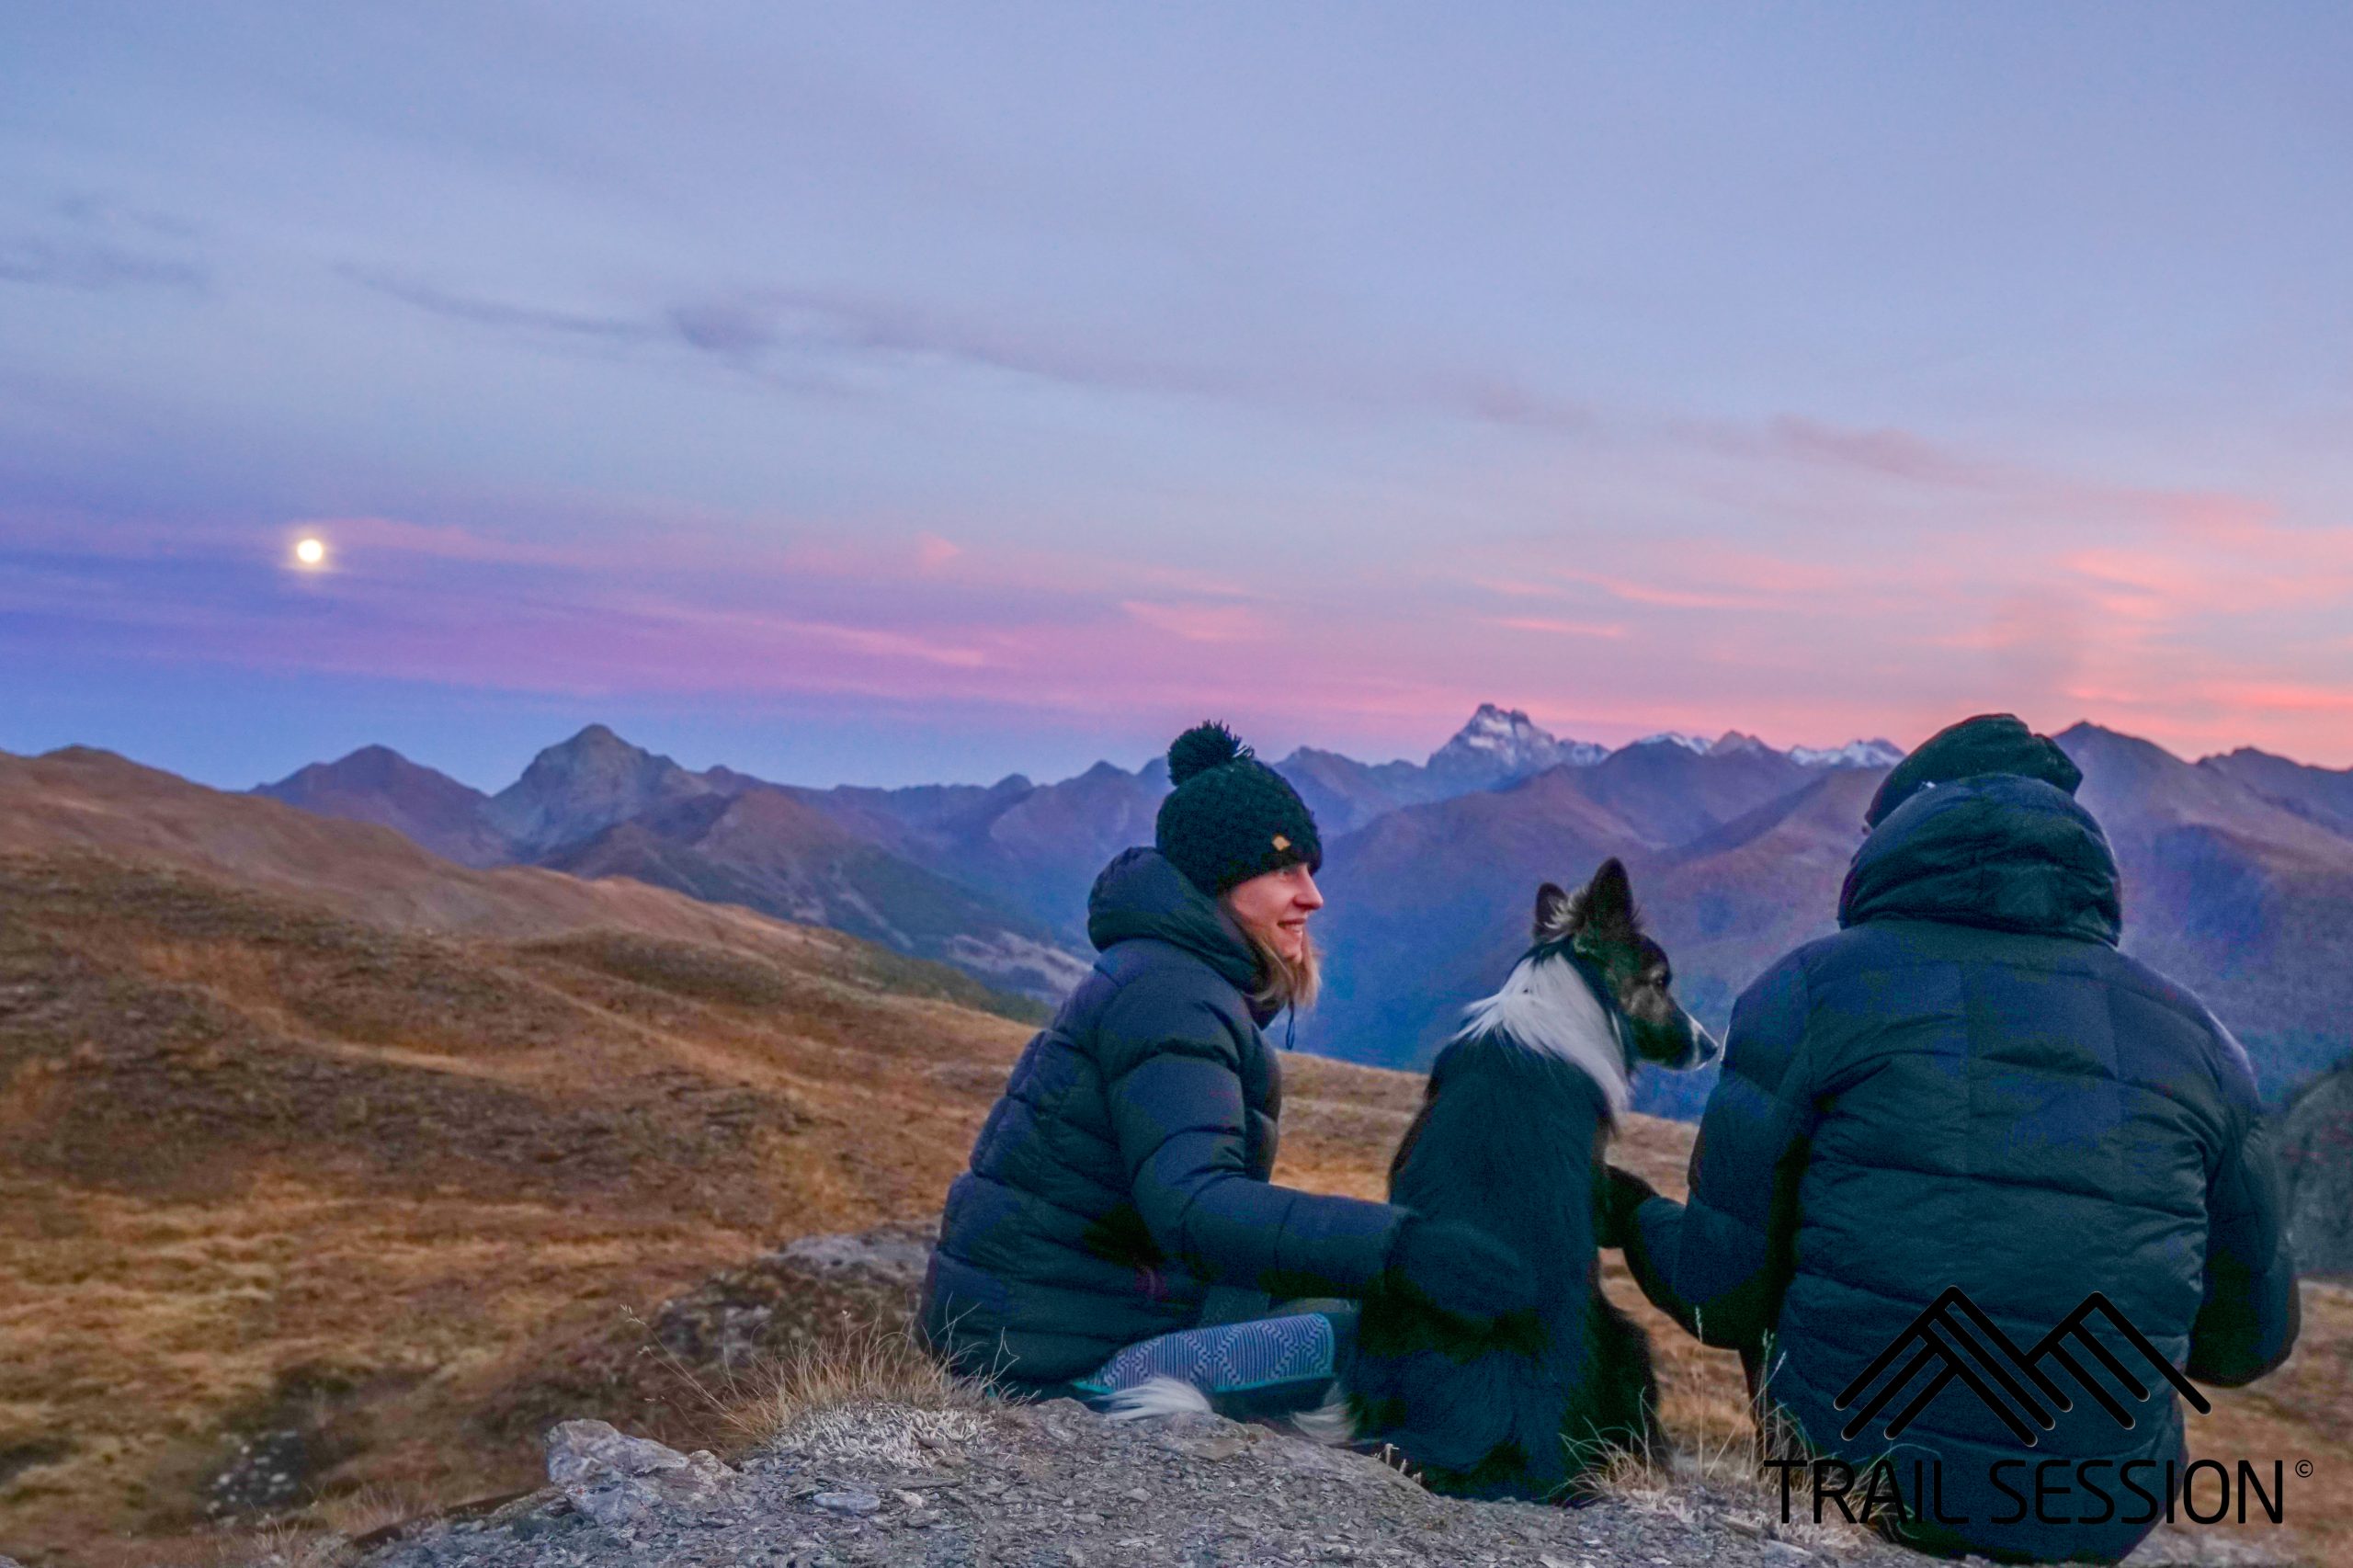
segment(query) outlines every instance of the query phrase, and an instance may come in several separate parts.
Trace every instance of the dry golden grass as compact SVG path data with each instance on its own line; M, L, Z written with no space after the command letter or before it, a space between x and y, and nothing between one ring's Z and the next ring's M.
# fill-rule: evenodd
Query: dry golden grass
M338 1568L354 1557L347 1538L335 1532L311 1529L293 1523L273 1522L248 1529L229 1530L211 1545L210 1562L217 1568Z
M432 1499L417 1494L404 1494L369 1485L351 1494L321 1502L291 1516L250 1526L225 1528L209 1539L160 1549L164 1554L150 1559L160 1568L343 1568L361 1556L369 1539L377 1532L422 1517L432 1510Z
M1789 1523L1783 1523L1779 1476L1758 1466L1753 1434L1744 1432L1717 1437L1697 1433L1679 1436L1670 1464L1661 1467L1616 1450L1593 1483L1597 1491L1627 1506L1696 1525L1703 1512L1735 1532L1754 1538L1772 1537L1807 1547L1836 1549L1878 1540L1872 1530L1848 1520L1834 1507L1825 1509L1822 1522L1814 1521L1810 1479L1803 1471L1792 1476Z
M693 1414L576 1406L620 1394L616 1380L567 1360L618 1320L787 1239L934 1210L1025 1030L1011 1021L889 986L897 960L829 941L720 949L628 932L585 933L516 946L390 930L190 875L83 858L0 858L0 1543L20 1557L103 1564L207 1559L205 1487L227 1459L227 1433L296 1428L310 1436L319 1524L364 1488L446 1504L530 1485L542 1421L579 1413L675 1429ZM910 965L920 990L959 985Z
M990 1381L956 1375L923 1346L910 1324L866 1323L851 1326L847 1331L759 1361L714 1391L699 1379L697 1382L736 1435L739 1447L759 1447L814 1417L847 1408L883 1404L932 1412L978 1412L993 1395Z

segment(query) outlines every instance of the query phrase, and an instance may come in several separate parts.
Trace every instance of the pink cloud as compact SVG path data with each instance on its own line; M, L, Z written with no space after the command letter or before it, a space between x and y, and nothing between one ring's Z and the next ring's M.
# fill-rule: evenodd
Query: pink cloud
M1515 558L1502 570L1483 569L1455 579L1504 598L1589 601L1594 589L1622 605L1669 610L1777 611L1868 591L1874 585L1872 572L1849 562L1827 562L1734 546L1717 540L1665 539L1641 530L1597 537L1582 536L1566 544L1519 542L1510 548Z
M1211 643L1228 643L1261 641L1268 634L1256 610L1245 605L1174 604L1126 599L1120 606L1129 616L1147 626L1188 642Z
M1665 608L1713 609L1769 608L1770 600L1753 595L1721 590L1666 587L1629 578L1579 571L1563 571L1556 574L1564 581L1586 584L1600 588L1612 597L1627 603Z
M1766 429L1773 447L1787 454L1812 460L1845 464L1906 480L1949 485L1977 485L1997 482L2007 471L2003 466L1969 458L1907 431L1891 427L1862 429L1847 428L1798 415L1782 415L1770 421Z
M1475 576L1468 579L1471 585L1484 591L1506 597L1535 597L1556 598L1562 597L1559 584L1536 582L1509 578Z
M1583 622L1540 617L1492 618L1491 624L1511 630L1545 633L1563 636L1618 639L1626 636L1626 628L1621 624Z
M2353 686L2331 687L2292 682L2220 681L2205 683L2200 694L2234 708L2254 709L2268 713L2334 715L2353 715Z
M2013 464L1953 449L1917 433L1894 426L1859 427L1794 413L1745 421L1688 417L1667 418L1658 426L1670 443L1749 461L1800 463L1820 469L1847 471L1865 479L1890 479L1942 488L1974 488L2009 483L2021 471Z
M683 634L699 641L763 644L811 642L888 660L903 660L961 669L977 669L990 663L983 650L899 630L847 624L781 615L713 609L706 605L632 597L612 603L609 613L632 619L648 627Z

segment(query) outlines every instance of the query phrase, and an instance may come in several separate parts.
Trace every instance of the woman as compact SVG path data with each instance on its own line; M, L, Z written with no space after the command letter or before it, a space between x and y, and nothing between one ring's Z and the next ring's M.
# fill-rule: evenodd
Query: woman
M1395 1206L1273 1186L1280 1098L1279 1062L1261 1031L1277 1012L1312 1000L1317 966L1306 923L1324 902L1313 880L1322 851L1313 818L1293 789L1222 725L1203 724L1181 735L1168 752L1172 790L1158 812L1154 847L1122 851L1096 881L1087 924L1099 960L1022 1054L949 1195L926 1283L922 1323L932 1344L963 1371L992 1374L1010 1392L1099 1398L1154 1375L1177 1375L1219 1396L1222 1408L1314 1403L1346 1358L1352 1301L1376 1287L1419 1291L1438 1307L1479 1321L1534 1305L1534 1278L1509 1252L1469 1226L1422 1221Z

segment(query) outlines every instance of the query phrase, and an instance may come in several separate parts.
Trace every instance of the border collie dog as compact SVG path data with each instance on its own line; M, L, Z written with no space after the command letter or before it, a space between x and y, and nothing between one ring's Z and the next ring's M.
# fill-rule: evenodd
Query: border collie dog
M1397 1449L1433 1490L1473 1497L1567 1501L1613 1448L1655 1458L1664 1439L1655 1416L1656 1391L1646 1335L1602 1295L1593 1213L1607 1141L1626 1106L1637 1062L1689 1070L1715 1058L1718 1042L1673 998L1668 957L1643 931L1623 865L1611 858L1575 895L1547 882L1537 892L1533 942L1496 994L1474 1005L1435 1062L1423 1105L1391 1165L1390 1199L1431 1218L1471 1223L1518 1252L1539 1276L1542 1306L1478 1332L1400 1285L1379 1289L1363 1303L1356 1360L1345 1378L1345 1412L1328 1407L1303 1426Z

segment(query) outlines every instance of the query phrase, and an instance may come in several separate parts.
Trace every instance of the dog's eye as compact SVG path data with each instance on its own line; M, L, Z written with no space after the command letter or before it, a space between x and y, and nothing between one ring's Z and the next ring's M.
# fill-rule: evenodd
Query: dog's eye
M1668 989L1671 985L1671 973L1666 966L1662 965L1652 970L1646 977L1647 983L1659 989Z

